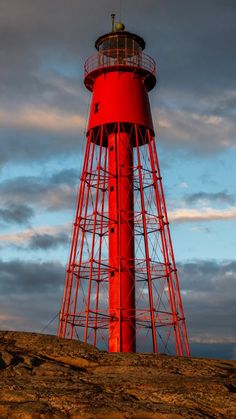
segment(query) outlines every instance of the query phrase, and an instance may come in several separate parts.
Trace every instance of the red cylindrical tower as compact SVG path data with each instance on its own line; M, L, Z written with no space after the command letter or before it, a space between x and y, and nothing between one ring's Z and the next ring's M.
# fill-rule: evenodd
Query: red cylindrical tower
M95 44L97 53L85 62L85 85L92 93L92 97L87 134L87 142L80 185L64 294L60 316L59 337L79 338L87 342L106 348L111 352L125 352L146 351L174 353L178 355L189 355L189 348L177 272L171 240L167 214L155 143L148 93L156 84L156 68L154 60L142 52L145 47L145 41L135 34L125 31L123 25L119 24L112 32L100 37Z

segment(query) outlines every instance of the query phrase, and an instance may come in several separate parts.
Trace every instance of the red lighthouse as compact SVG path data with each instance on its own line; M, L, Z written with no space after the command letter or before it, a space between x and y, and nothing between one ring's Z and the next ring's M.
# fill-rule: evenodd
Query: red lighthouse
M97 52L85 62L85 85L92 95L83 168L81 177L63 300L60 317L59 337L76 338L114 352L140 352L169 353L189 356L189 348L177 272L171 240L169 225L155 142L155 136L149 102L148 93L156 85L156 66L154 60L143 52L146 43L138 35L125 31L124 24L118 23L111 32L100 37L95 44Z

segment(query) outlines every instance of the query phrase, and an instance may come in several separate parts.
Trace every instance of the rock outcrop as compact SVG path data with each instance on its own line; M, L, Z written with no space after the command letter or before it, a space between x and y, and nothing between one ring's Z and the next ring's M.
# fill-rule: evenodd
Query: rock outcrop
M109 354L77 341L62 340L54 336L15 332L0 332L0 418L44 419L59 418L90 419L96 418L101 419L195 418L236 418L236 361L231 361L207 359L171 357L163 355L156 356L152 354Z

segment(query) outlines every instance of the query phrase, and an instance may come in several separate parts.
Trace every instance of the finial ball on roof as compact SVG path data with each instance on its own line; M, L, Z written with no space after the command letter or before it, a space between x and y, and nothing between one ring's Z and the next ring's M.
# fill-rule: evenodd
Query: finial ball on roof
M118 31L124 31L125 29L125 25L121 22L117 22L115 26L116 31L120 32Z

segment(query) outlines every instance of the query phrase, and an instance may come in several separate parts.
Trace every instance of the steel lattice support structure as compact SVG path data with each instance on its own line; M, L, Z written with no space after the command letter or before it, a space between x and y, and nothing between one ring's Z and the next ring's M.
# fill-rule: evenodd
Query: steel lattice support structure
M148 93L156 85L155 62L143 52L145 45L143 39L136 35L122 30L117 30L100 37L95 44L98 51L95 56L88 59L85 65L85 85L93 93L87 133L87 141L80 184L63 300L58 333L60 337L77 338L114 352L152 351L156 353L170 353L189 356L189 347L176 267L156 147Z

